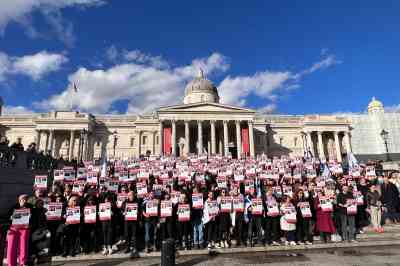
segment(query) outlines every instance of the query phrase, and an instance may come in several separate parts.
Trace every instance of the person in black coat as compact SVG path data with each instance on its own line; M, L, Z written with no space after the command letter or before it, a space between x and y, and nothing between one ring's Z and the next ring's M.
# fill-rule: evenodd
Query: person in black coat
M396 210L396 208L399 202L399 192L397 188L393 183L389 182L389 177L385 176L384 178L384 182L381 186L381 201L383 205L384 209L384 220L389 219L394 223L398 222L399 218L399 216Z

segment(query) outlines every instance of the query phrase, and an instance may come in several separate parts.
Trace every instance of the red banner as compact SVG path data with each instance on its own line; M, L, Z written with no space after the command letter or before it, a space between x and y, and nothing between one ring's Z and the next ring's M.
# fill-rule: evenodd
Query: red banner
M243 154L247 154L248 156L249 152L249 132L248 128L242 128L242 152Z
M163 128L164 132L163 137L164 137L163 141L164 145L163 150L164 154L171 154L171 147L172 149L171 141L172 129L170 128Z

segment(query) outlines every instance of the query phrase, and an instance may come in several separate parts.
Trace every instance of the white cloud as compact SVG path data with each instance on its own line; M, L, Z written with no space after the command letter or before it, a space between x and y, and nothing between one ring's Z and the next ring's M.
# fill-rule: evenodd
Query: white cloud
M62 54L52 53L46 51L42 51L32 55L27 55L20 57L13 57L6 54L7 53L0 52L0 81L4 81L8 75L22 74L30 77L34 80L38 80L47 74L53 72L58 71L64 63L68 62L68 58Z
M33 111L26 107L22 106L4 106L2 112L6 115L24 114L32 114L33 112Z
M232 77L230 76L226 77L220 84L219 89L220 96L223 102L229 104L234 104L242 106L247 104L246 98L253 94L264 99L270 100L273 104L279 97L275 94L282 90L293 90L300 87L299 83L304 76L311 74L319 70L325 69L340 63L335 57L334 55L327 55L319 61L314 63L310 68L295 73L288 71L267 71L259 72L253 75Z
M52 26L56 33L62 41L66 42L67 45L71 45L70 41L73 41L72 34L72 24L64 22L61 15L60 10L69 7L82 7L99 6L106 2L102 0L2 0L0 3L0 34L4 32L8 24L12 22L15 22L25 26L32 35L36 35L36 32L31 24L26 21L31 21L30 16L36 11L42 12L47 22Z
M270 103L272 104L267 104L267 105L262 107L258 109L257 108L257 112L258 112L262 114L269 114L274 113L277 108L277 105L274 103Z
M228 58L219 53L214 53L207 57L195 59L188 65L171 67L167 62L168 68L163 64L155 64L162 57L149 55L136 50L130 51L120 51L113 46L106 50L106 57L115 62L120 62L107 69L89 69L82 67L69 76L69 82L78 84L79 89L77 93L73 93L70 86L60 93L52 96L48 99L35 103L34 106L44 109L63 109L68 108L71 102L80 110L97 113L109 112L114 109L113 104L117 102L128 102L127 113L144 113L160 106L181 103L184 95L184 89L186 85L198 72L201 67L206 75L211 75L228 71L230 64ZM289 71L273 71L267 70L246 76L228 76L222 80L218 88L221 100L224 103L242 106L246 105L249 96L254 95L265 101L264 107L260 108L260 112L270 112L274 111L281 93L298 88L302 77L318 70L332 66L338 62L333 56L327 55L307 69L296 73Z
M384 108L385 110L385 112L390 113L400 113L400 104L396 105L390 106Z
M47 51L43 51L33 55L29 55L17 58L14 59L13 66L13 70L15 73L19 73L27 75L31 77L32 79L37 80L41 79L43 75L48 74L46 73L54 72L60 69L61 65L68 62L68 58L61 54L49 53Z
M186 84L191 79L198 73L198 65L203 66L205 72L209 74L221 72L229 68L224 57L216 52L209 57L195 60L189 65L181 67L171 68L162 68L152 65L151 60L146 64L141 64L134 62L120 64L107 69L90 70L86 68L81 68L69 76L70 84L76 83L79 89L77 93L72 93L70 86L61 93L53 96L49 99L35 104L38 108L51 109L63 109L68 108L71 102L81 110L97 113L110 112L113 103L117 101L128 101L128 107L127 112L141 113L149 111L157 107L181 102Z

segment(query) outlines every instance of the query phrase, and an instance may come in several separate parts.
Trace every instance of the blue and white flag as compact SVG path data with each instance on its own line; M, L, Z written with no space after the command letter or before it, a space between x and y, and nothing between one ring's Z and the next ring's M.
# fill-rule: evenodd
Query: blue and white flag
M349 170L353 169L354 167L358 167L358 165L359 165L357 160L353 153L349 153L348 152L347 157L349 168Z

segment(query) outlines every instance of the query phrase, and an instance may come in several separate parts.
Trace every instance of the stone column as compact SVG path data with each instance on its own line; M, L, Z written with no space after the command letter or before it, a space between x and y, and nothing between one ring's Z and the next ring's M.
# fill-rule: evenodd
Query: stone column
M47 150L50 151L50 155L53 156L53 152L54 148L53 150L54 138L54 130L50 130L49 137L48 146L49 144L49 146Z
M237 149L237 158L240 159L241 157L241 152L242 154L241 149L242 151L241 143L242 145L241 140L241 129L240 122L238 119L236 122L235 120L236 128L236 133Z
M36 143L37 151L40 151L41 134L41 131L39 130L37 130Z
M310 151L313 157L314 155L315 157L314 144L313 146L312 135L311 136L312 132L306 132L307 138L307 152Z
M190 134L189 121L187 120L184 121L185 129L185 151L184 153L187 157L189 155L190 151Z
M347 153L351 153L352 152L351 148L350 139L349 132L347 131L344 132L344 136L346 151Z
M68 159L71 161L73 158L73 150L74 146L75 134L74 130L71 130L70 133L70 140L69 144Z
M216 144L215 127L215 120L211 120L210 122L211 128L211 154L215 155L216 153Z
M254 134L253 121L250 121L248 122L249 136L250 152L250 156L253 157L255 156L254 138Z
M318 143L319 157L320 159L324 159L325 157L323 146L322 132L320 131L317 132L318 136Z
M203 143L202 126L202 121L200 120L197 121L198 125L198 155L201 155L203 152Z
M163 122L164 121L160 120L159 129L159 155L161 156L164 154L163 147L164 149L163 144Z
M341 149L340 150L339 136L339 132L336 131L334 132L335 146L337 161L339 162L342 162Z
M223 131L224 137L224 156L228 156L229 152L229 140L228 129L228 125L229 121L224 120L223 123L223 129L224 133Z
M139 130L136 132L138 133L137 150L138 151L137 156L139 158L141 154L141 142L142 132L143 131Z
M156 151L156 135L157 131L154 131L153 134L152 138L153 140L152 155L155 155Z
M88 145L87 147L88 141L88 132L85 132L87 133L83 135L83 139L82 152L82 159L83 161L87 160L87 149Z
M176 146L177 148L176 141L176 122L175 120L171 120L172 128L171 141L172 151L172 155L175 156L176 156Z
M81 159L82 155L82 142L83 138L82 140L81 132L79 130L78 132L78 136L79 140L78 145L78 149L77 160L79 161Z

